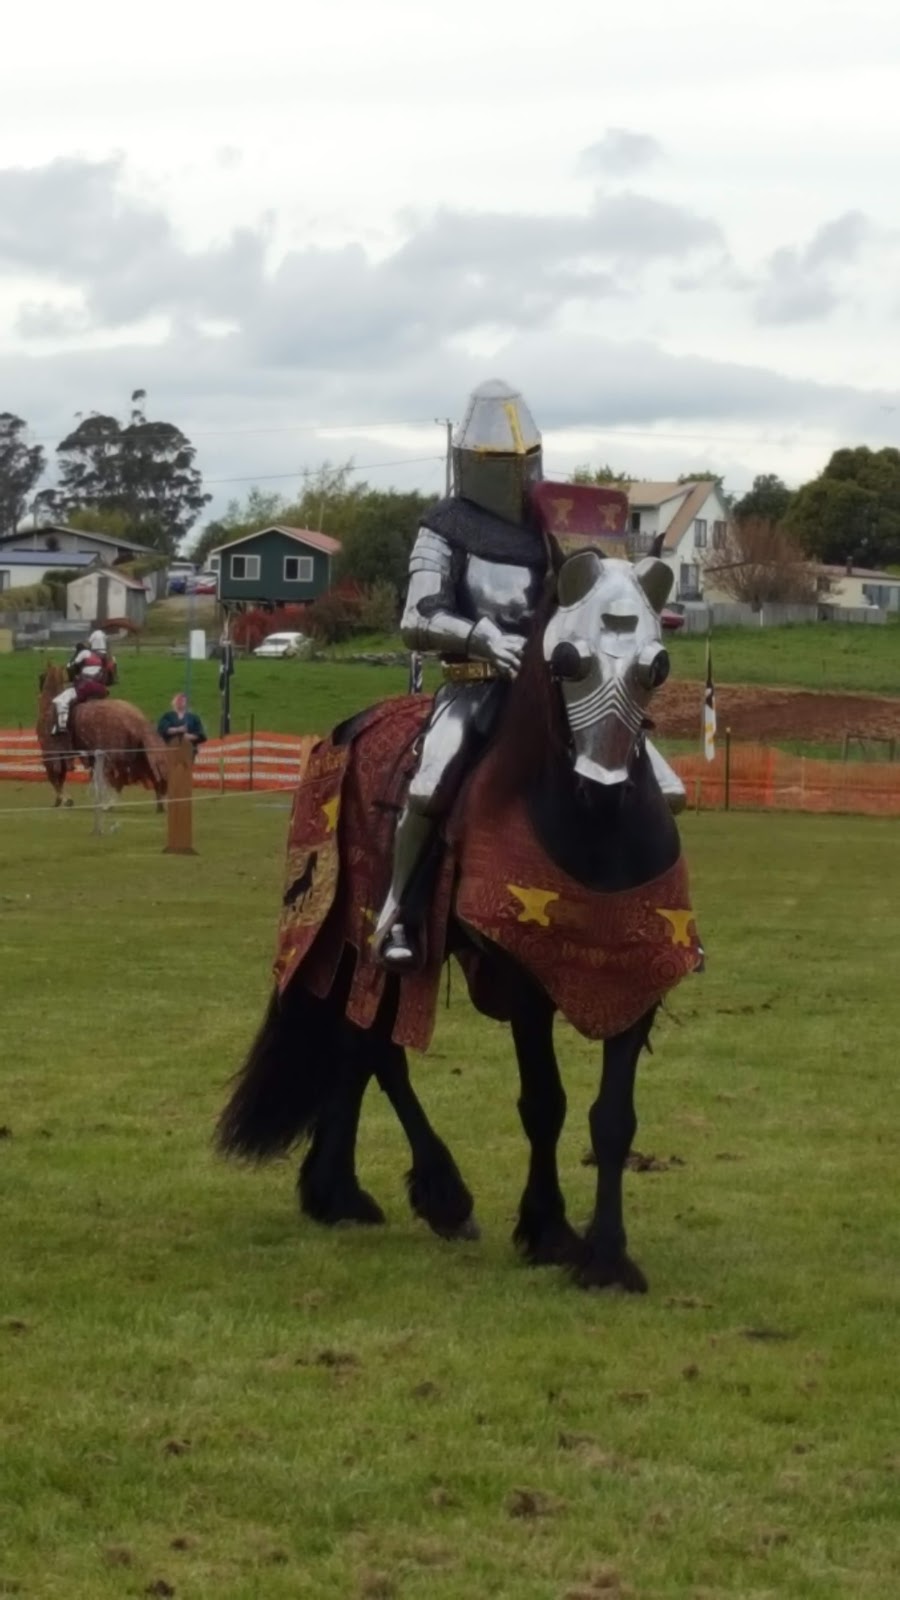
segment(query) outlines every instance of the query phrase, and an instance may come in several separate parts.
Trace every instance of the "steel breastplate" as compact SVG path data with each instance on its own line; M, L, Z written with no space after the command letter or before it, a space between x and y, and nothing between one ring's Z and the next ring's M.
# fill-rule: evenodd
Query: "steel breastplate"
M541 590L544 574L530 567L490 561L478 556L468 554L457 589L461 614L475 622L487 617L506 632L526 633L533 617Z

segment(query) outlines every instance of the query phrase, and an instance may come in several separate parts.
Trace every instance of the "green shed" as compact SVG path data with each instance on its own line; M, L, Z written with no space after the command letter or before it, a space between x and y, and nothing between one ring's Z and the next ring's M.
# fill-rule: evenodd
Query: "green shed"
M320 532L275 525L257 531L213 550L208 557L208 567L217 574L219 602L228 607L241 608L245 605L302 603L311 601L329 590L332 584L332 562L341 549L340 541Z

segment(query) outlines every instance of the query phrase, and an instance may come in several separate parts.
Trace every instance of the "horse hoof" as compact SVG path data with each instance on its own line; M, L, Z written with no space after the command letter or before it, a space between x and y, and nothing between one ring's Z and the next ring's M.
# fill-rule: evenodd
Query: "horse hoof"
M520 1222L514 1234L514 1243L526 1263L531 1266L574 1266L579 1262L582 1254L582 1246L580 1238L564 1219L541 1227L536 1227Z
M572 1275L578 1286L587 1289L620 1289L629 1294L646 1294L649 1287L647 1278L639 1266L625 1252L614 1258L594 1256L589 1250L586 1254L582 1244L582 1258L572 1269Z
M63 802L64 807L67 809L74 807L74 802L71 797L67 797Z
M440 1227L434 1229L438 1236L450 1242L460 1241L476 1242L481 1239L481 1231L473 1213L456 1227Z
M324 1226L335 1226L352 1223L364 1226L382 1226L386 1220L384 1212L372 1195L358 1186L352 1189L339 1189L331 1194L317 1192L310 1184L300 1183L300 1203L302 1212Z

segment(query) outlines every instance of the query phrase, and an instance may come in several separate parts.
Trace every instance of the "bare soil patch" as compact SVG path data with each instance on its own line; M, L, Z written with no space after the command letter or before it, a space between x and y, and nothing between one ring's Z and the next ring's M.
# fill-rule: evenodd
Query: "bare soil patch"
M745 741L805 740L811 742L839 741L846 732L873 737L900 738L900 698L746 685L725 684L716 687L717 720L720 730L730 726L733 737ZM696 682L669 681L654 700L653 715L659 734L673 738L693 738L699 735L703 703L703 684Z

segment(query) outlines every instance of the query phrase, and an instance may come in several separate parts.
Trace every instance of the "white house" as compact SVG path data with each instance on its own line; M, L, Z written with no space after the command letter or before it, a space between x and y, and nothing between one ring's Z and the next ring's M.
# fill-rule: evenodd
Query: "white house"
M900 611L900 578L898 574L853 566L849 561L846 565L818 565L813 569L823 581L823 588L827 587L827 592L823 597L829 604L850 608L874 606L884 610Z
M47 573L55 569L69 571L89 568L97 562L96 554L88 552L61 552L45 550L37 551L8 548L0 544L0 591L25 587L41 583Z
M68 584L66 592L66 614L69 621L101 624L110 619L126 618L141 627L146 617L147 597L143 584L119 572L99 567L93 567Z
M123 536L111 536L101 532L72 529L62 523L44 522L30 514L20 522L16 533L0 536L0 557L5 549L74 553L87 553L97 556L110 565L143 557L159 555L158 551Z
M630 509L630 541L633 549L645 551L661 532L665 535L663 557L675 573L674 598L684 600L701 599L703 594L703 564L709 552L726 547L730 514L719 485L713 481L699 480L684 483L640 481L626 485Z

